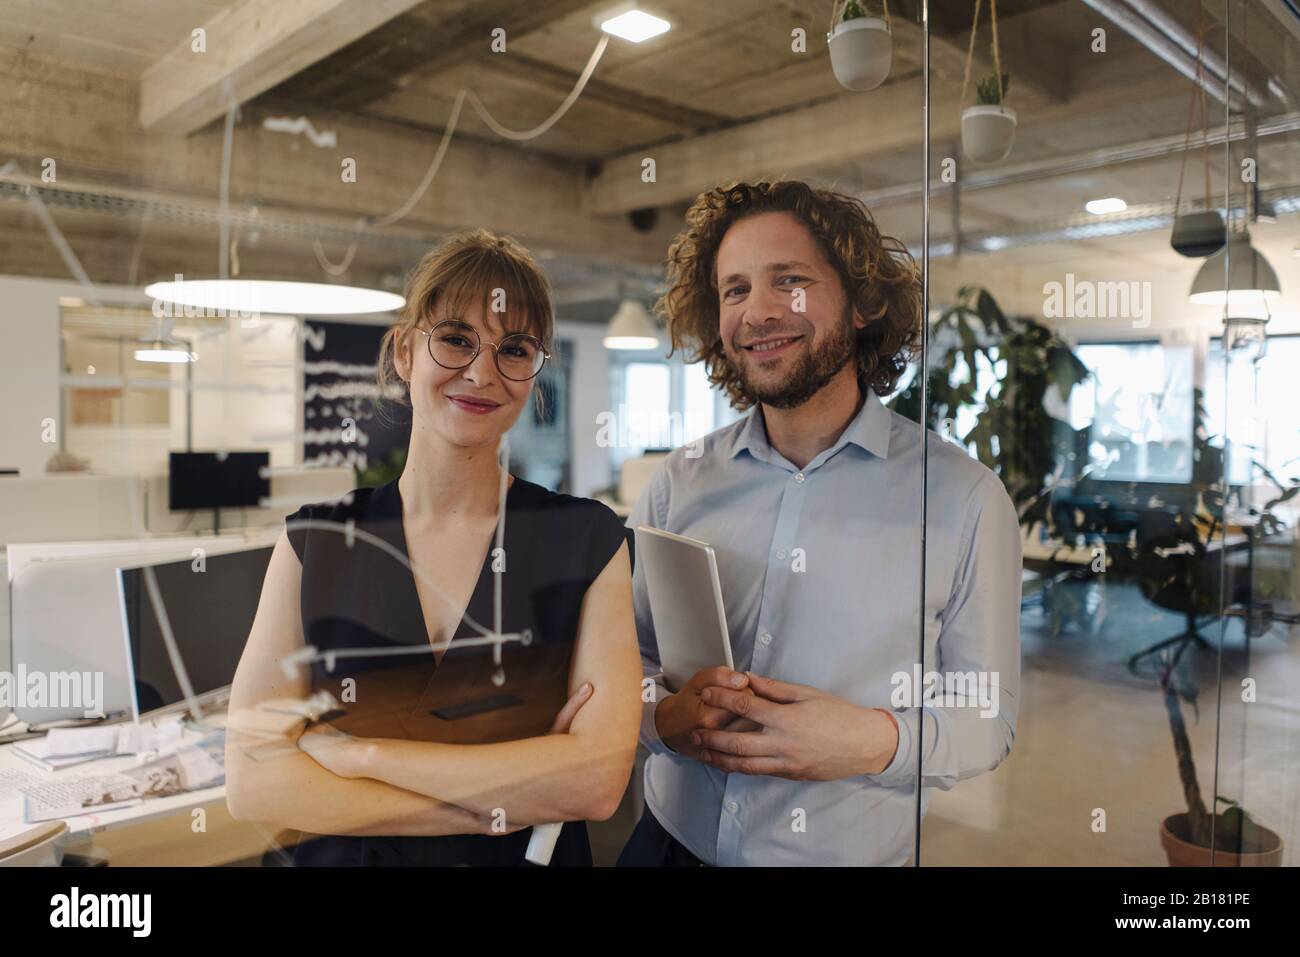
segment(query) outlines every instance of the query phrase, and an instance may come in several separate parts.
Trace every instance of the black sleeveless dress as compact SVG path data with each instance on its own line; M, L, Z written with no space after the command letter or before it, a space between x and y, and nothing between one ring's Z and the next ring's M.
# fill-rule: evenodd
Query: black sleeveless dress
M402 504L396 480L374 489L357 489L335 502L304 506L286 519L287 535L302 563L301 611L306 643L313 648L312 689L331 691L347 714L330 722L344 731L365 736L462 743L512 740L545 734L564 701L582 601L588 588L631 533L601 502L555 493L515 476L507 494L504 545L490 544L465 614L444 655L435 663L409 558L402 521ZM507 835L391 836L326 836L301 842L292 854L295 865L462 865L511 866L523 863L532 828ZM591 866L585 821L565 823L551 860L553 866ZM501 641L492 642L495 570L501 569Z

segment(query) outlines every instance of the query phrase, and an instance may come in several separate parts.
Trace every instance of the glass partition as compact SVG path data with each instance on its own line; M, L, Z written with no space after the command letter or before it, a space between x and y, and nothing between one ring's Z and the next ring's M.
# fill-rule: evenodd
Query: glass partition
M1285 272L1292 272L1294 235L1284 212L1299 169L1288 115L1293 78L1277 52L1296 42L1278 13L1260 4L1080 3L930 4L930 323L924 395L918 375L905 394L943 441L926 460L924 542L945 552L926 581L926 605L943 608L937 643L925 648L925 668L953 695L936 698L921 761L935 766L935 788L922 796L922 865L1215 865L1280 863L1296 840L1296 717L1284 704L1294 687L1295 502L1300 406L1287 401L1294 377ZM1014 579L1018 609L1009 623L988 599L969 621L980 637L970 641L961 621L974 597Z
M1295 227L1282 212L1300 177L1300 160L1293 137L1267 134L1283 111L1277 97L1294 95L1294 77L1274 75L1267 60L1287 34L1279 34L1279 12L1270 5L1230 0L1225 5L1227 57L1234 76L1255 95L1228 116L1241 133L1221 147L1230 174L1224 182L1222 204L1229 211L1230 240L1207 282L1223 321L1208 349L1206 390L1226 464L1221 583L1222 616L1216 635L1216 697L1205 706L1213 711L1218 731L1214 766L1201 768L1202 780L1214 782L1203 798L1209 811L1214 866L1294 866L1300 834L1300 724L1293 706L1300 679L1296 646L1300 577L1297 498L1300 493L1300 405L1288 400L1295 386L1299 326L1295 310Z

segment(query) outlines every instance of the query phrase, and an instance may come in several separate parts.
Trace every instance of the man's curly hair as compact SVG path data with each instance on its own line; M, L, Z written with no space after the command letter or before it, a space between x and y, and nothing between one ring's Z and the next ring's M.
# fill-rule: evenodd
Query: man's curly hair
M686 214L687 227L676 236L669 249L667 264L668 290L656 304L656 313L665 317L674 352L681 348L690 362L704 361L710 383L725 388L735 409L748 409L755 401L743 391L740 378L726 356L720 334L716 258L721 241L732 225L744 218L766 212L786 212L795 216L811 233L838 274L849 306L868 323L856 331L857 377L864 394L868 387L881 396L891 393L920 345L922 299L920 271L903 242L881 234L868 208L858 199L795 181L736 183L700 193Z

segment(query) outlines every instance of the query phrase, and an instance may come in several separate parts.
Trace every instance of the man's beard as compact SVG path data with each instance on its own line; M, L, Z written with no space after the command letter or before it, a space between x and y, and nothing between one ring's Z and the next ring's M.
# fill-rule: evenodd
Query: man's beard
M856 340L854 328L846 310L843 320L815 350L809 350L783 381L766 385L753 381L748 373L748 364L736 364L737 374L744 393L754 400L777 409L790 409L802 405L829 383L856 355ZM749 356L762 354L745 353Z

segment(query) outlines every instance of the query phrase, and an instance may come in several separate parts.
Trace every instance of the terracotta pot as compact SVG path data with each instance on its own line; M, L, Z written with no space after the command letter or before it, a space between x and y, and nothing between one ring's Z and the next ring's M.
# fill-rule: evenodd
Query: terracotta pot
M984 164L998 162L1006 158L1012 149L1017 122L1017 115L1014 109L998 105L975 105L964 110L961 121L962 145L964 154L975 163Z
M827 36L832 69L837 80L844 88L854 91L866 91L876 88L887 78L892 62L892 37L884 20L879 18L859 17L841 23Z
M1211 867L1211 849L1193 843L1180 836L1188 833L1187 814L1183 812L1169 816L1161 823L1160 838L1171 867L1197 866ZM1260 827L1266 843L1266 849L1256 852L1234 853L1218 850L1213 856L1213 867L1226 867L1281 866L1283 846L1281 838L1271 830Z

